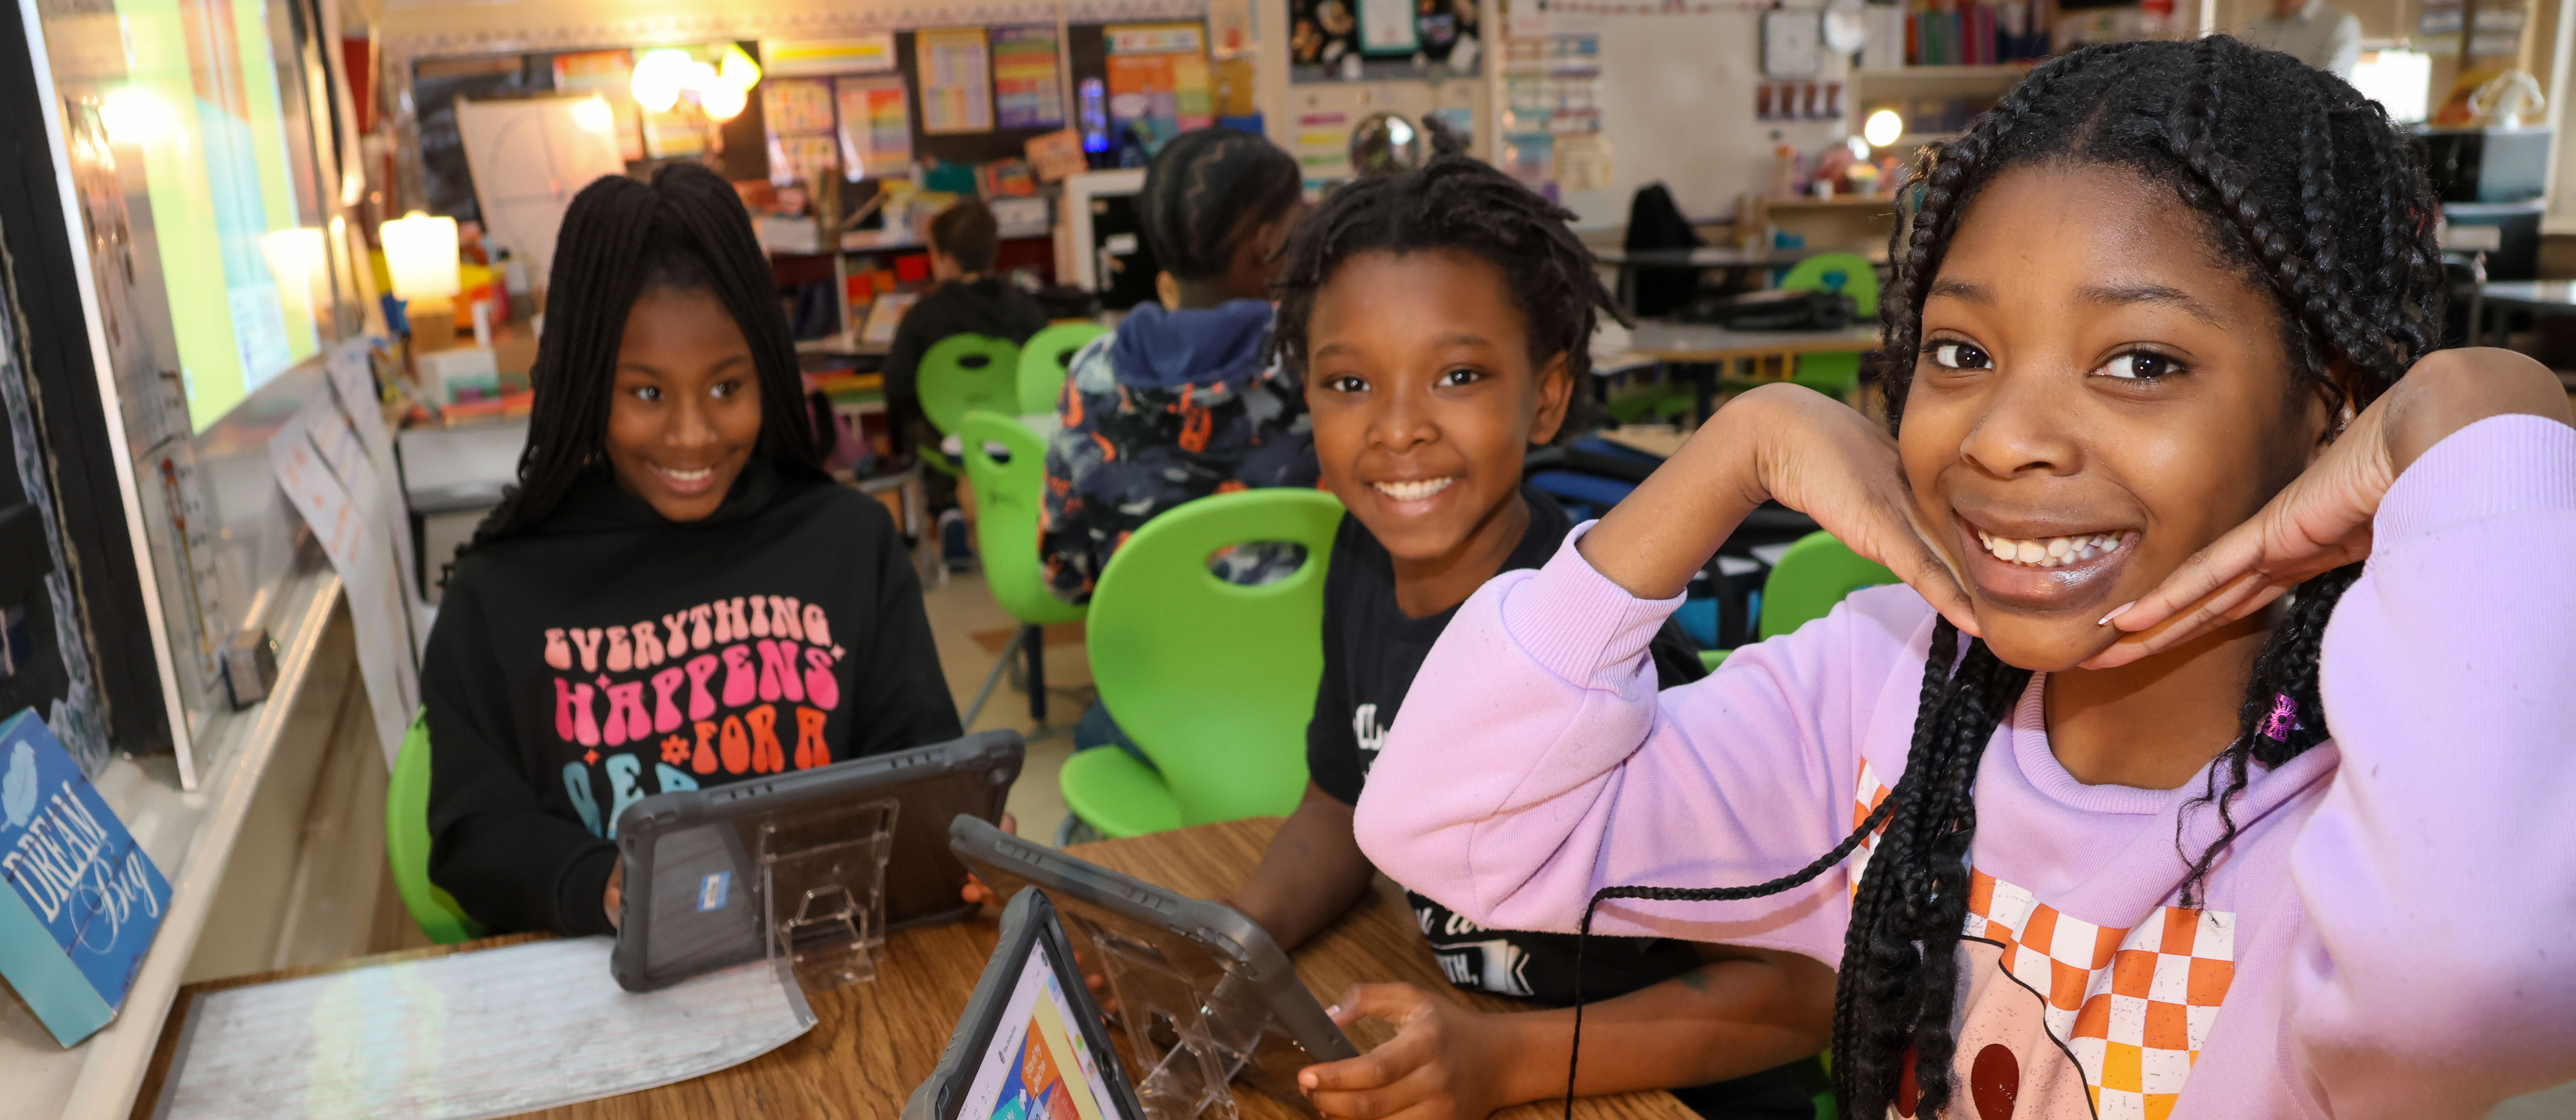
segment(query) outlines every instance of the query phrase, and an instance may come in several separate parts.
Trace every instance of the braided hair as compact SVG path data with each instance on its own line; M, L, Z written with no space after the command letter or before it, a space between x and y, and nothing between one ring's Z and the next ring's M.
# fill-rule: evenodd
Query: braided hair
M2439 343L2445 290L2433 231L2438 207L2414 148L2381 108L2335 76L2224 36L2188 42L2128 42L2079 50L2039 66L1960 138L1926 148L1910 180L1911 210L1890 240L1894 276L1880 298L1887 343L1872 359L1888 393L1891 430L1899 426L1920 343L1923 303L1951 238L1981 188L2011 168L2048 164L2116 167L2170 186L2227 261L2275 299L2287 361L2299 386L2338 409L2363 409ZM1943 621L1936 623L1905 769L1895 789L1843 842L1800 872L1746 889L1610 888L1598 892L1584 912L1582 930L1605 899L1736 900L1780 893L1820 876L1883 827L1855 891L1835 1003L1833 1076L1845 1116L1883 1116L1895 1098L1911 1052L1915 1115L1938 1116L1951 1098L1958 960L1976 818L1973 783L1987 744L2031 679ZM2223 828L2205 851L2187 852L2181 902L2195 906L2209 870L2239 832L2228 803L2250 783L2250 766L2278 767L2328 736L2317 683L2322 633L2338 598L2360 573L2358 563L2317 576L2295 588L2256 657L2240 712L2239 734L2209 768L2206 790L2185 808L2216 807Z
M1570 378L1579 386L1590 369L1589 343L1602 310L1626 322L1599 278L1592 254L1566 224L1575 216L1489 165L1460 154L1443 153L1416 170L1364 178L1339 188L1302 221L1283 251L1283 267L1273 289L1279 300L1268 355L1303 376L1308 358L1308 327L1317 293L1346 260L1365 251L1405 253L1452 249L1470 253L1501 269L1527 332L1529 355L1534 367L1564 353Z
M1212 280L1229 271L1241 241L1255 230L1289 213L1302 198L1302 176L1294 159L1263 136L1218 126L1184 133L1170 140L1148 165L1139 203L1143 235L1161 268L1181 281Z
M564 214L550 271L546 322L531 373L533 396L528 439L518 465L518 479L478 528L461 553L528 532L546 519L587 472L606 470L606 436L617 355L630 309L647 290L711 291L732 315L749 345L757 375L762 424L752 458L786 477L825 480L808 423L796 353L769 268L757 243L747 212L730 184L703 166L673 163L656 171L649 185L625 176L603 176L578 193Z

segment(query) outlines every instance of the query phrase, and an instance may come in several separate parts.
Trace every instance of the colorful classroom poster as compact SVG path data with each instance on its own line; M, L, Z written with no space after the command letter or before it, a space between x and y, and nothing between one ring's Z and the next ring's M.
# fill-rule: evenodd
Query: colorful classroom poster
M994 126L991 72L986 34L983 28L923 30L916 34L916 72L922 100L922 131L929 135L989 132Z
M644 158L640 106L634 101L631 90L631 53L625 49L556 54L552 62L555 90L572 93L593 92L601 96L613 113L620 158L633 163Z
M760 85L773 183L783 185L796 182L818 183L838 166L833 85L824 78L770 78Z
M843 174L850 178L897 177L908 174L913 156L905 88L900 75L878 77L841 78L834 81L838 113L838 134Z
M764 70L771 76L829 76L864 73L883 73L897 69L895 39L891 33L849 38L810 40L764 40L761 45Z
M992 47L995 103L1000 129L1053 128L1064 123L1064 103L1056 31L1051 23L1000 27L995 30Z
M1112 26L1104 32L1109 50L1107 73L1110 113L1115 123L1133 127L1150 152L1180 132L1215 124L1204 35L1195 24Z

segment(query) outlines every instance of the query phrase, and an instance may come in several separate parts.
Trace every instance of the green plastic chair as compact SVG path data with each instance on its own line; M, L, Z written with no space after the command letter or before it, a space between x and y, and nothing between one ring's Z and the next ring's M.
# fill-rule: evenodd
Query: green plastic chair
M1809 534L1794 543L1766 577L1757 634L1762 640L1791 632L1810 621L1822 617L1855 590L1900 581L1890 569L1862 557L1829 534L1821 531Z
M1071 322L1052 325L1034 335L1022 346L1018 369L1019 413L1034 414L1054 411L1073 356L1093 339L1110 332L1108 327L1092 322Z
M1020 348L1010 340L975 334L958 334L938 341L924 354L917 367L917 391L924 415L942 436L956 434L968 410L982 409L1012 415L1019 405L1018 372ZM958 469L943 454L925 453L920 458L937 470L954 475Z
M1791 291L1837 291L1852 298L1857 314L1865 319L1875 315L1880 286L1876 270L1865 258L1853 253L1826 253L1807 258L1791 268L1778 287ZM1791 382L1846 400L1858 386L1861 352L1855 351L1802 354L1797 357Z
M424 712L419 712L410 725L389 778L385 813L386 853L398 891L415 922L435 944L453 944L481 937L484 928L462 910L449 893L431 882L427 872L431 844L427 823L431 768L429 735Z
M1209 822L1290 813L1308 784L1304 740L1322 670L1321 628L1325 567L1343 508L1331 495L1317 490L1271 488L1203 498L1183 504L1146 522L1113 556L1096 585L1085 626L1092 671L1103 704L1154 764L1149 768L1117 748L1078 751L1063 767L1059 785L1074 816L1114 838ZM1253 541L1293 541L1305 547L1308 562L1285 579L1257 586L1234 585L1208 569L1207 557L1221 547Z
M1045 482L1045 441L1012 417L985 410L967 411L959 427L968 478L978 499L977 548L989 590L1000 607L1021 623L966 713L963 726L972 727L998 681L1016 655L1027 655L1031 717L1042 724L1046 717L1042 626L1084 618L1087 608L1065 602L1048 588L1040 556L1039 529ZM994 458L997 447L1005 457Z

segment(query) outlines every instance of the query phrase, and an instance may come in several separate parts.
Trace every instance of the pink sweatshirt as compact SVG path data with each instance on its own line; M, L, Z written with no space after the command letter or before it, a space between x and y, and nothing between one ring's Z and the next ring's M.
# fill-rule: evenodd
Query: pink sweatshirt
M2212 873L2201 909L2180 908L2176 817L2207 776L2170 791L2078 783L2051 754L2037 678L1981 762L1954 1117L2477 1117L2498 1101L2576 1076L2576 683L2576 429L2512 415L2475 423L2431 449L2396 481L2376 515L2374 556L2340 603L2324 640L2321 688L2333 739L2254 779L2233 810L2244 829ZM1659 693L1643 651L1676 600L1638 600L1594 571L1574 549L1581 527L1547 566L1494 579L1462 607L1421 669L1356 810L1360 845L1391 876L1488 927L1572 931L1592 891L1608 885L1740 886L1787 874L1839 841L1903 772L1934 613L1905 586L1868 589L1795 633L1737 651L1706 681ZM1741 903L1605 903L1594 932L1733 942L1839 961L1861 857L1785 895ZM2206 806L2186 815L2182 847L2196 855L2218 831Z

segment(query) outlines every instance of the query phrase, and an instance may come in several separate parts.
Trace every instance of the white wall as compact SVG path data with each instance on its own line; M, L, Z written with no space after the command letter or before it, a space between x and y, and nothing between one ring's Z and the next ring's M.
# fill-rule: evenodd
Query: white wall
M1611 187L1567 199L1586 228L1624 225L1631 196L1637 188L1661 179L1673 192L1683 212L1696 220L1730 215L1739 194L1768 185L1774 130L1787 142L1810 154L1847 135L1853 127L1839 122L1762 122L1755 120L1755 87L1761 83L1759 15L1746 10L1705 14L1604 16L1598 17L1603 63L1601 101L1613 166ZM1843 81L1843 61L1829 56L1817 81Z

